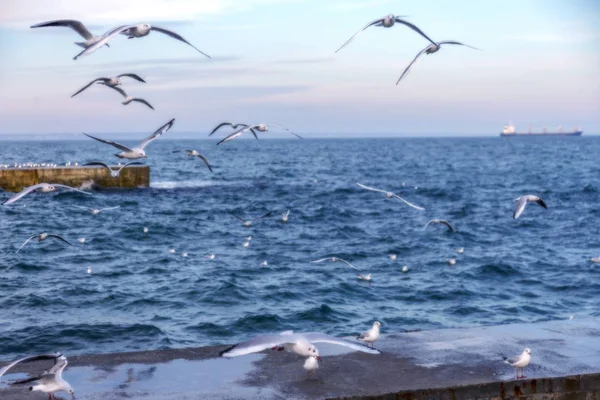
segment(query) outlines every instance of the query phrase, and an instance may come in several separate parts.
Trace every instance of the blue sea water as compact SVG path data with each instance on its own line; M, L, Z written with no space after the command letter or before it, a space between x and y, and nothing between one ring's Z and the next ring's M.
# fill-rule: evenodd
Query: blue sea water
M58 350L70 355L184 347L229 343L258 333L289 330L322 331L335 335L353 335L380 319L386 332L528 322L600 315L600 268L588 260L600 254L600 163L600 138L496 138L285 140L239 140L216 147L214 142L168 140L167 135L149 145L147 162L151 167L151 188L94 191L94 197L71 193L32 194L10 206L0 207L0 356L5 360L32 353ZM117 161L111 147L90 140L55 142L0 142L0 163ZM529 192L543 197L549 209L530 203L519 220L512 220L513 199ZM16 250L31 234L56 232L75 244L72 248L51 240L31 243L16 255ZM427 210L420 211L358 187L356 182L392 191ZM334 255L345 259L374 278L370 283L356 279L356 271L341 263L310 263L317 259ZM196 147L216 167L212 175L200 161L170 151ZM274 215L248 229L230 214L253 217L271 210ZM432 218L446 219L458 230L455 234L440 226L423 227ZM119 209L94 215L76 206L100 208L120 205ZM290 209L289 223L281 223L281 214ZM246 249L241 244L251 235L251 245ZM389 260L388 253L397 253L397 261ZM454 267L446 263L449 258L458 260ZM2 201L11 195L0 191ZM204 258L214 252L215 260Z

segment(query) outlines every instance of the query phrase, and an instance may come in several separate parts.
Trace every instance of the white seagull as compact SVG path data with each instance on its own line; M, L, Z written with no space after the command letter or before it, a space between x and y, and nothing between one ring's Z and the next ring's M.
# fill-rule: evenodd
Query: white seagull
M53 21L45 22L31 26L30 28L53 27L67 27L72 29L82 37L86 40L83 42L75 42L75 44L83 48L87 48L95 44L99 41L103 39L104 36L97 36L92 34L80 21L74 20L57 20ZM107 43L106 44L107 47L111 47Z
M16 365L20 363L25 363L37 361L42 360L55 360L63 355L60 353L51 353L49 354L44 354L33 356L29 356L15 361L7 366L0 369L0 378L9 370ZM56 360L55 363L56 365Z
M144 165L143 163L135 161L124 164L117 169L113 170L109 165L103 162L92 162L84 164L84 166L99 166L103 167L108 170L113 178L116 178L120 176L120 172L125 168L131 165Z
M516 202L514 210L513 218L516 219L520 216L529 202L534 202L538 204L547 210L547 204L540 198L536 196L532 195L525 195L521 196L514 200Z
M396 194L392 192L387 191L366 186L360 183L356 182L358 186L359 186L364 189L372 191L379 192L384 194L386 198L390 199L391 198L396 198L408 205L416 209L421 210L425 210L424 208L420 207L409 202L404 199Z
M452 232L456 232L454 228L445 220L444 220L435 219L430 221L425 225L424 229L431 224L440 224L444 225L449 228L450 231Z
M253 130L256 130L260 132L267 132L270 126L274 126L287 131L298 138L302 139L302 137L293 132L287 128L279 125L273 124L266 124L262 123L260 124L250 125L240 128L229 135L217 143L217 145L230 141L238 137L248 130L252 130L256 137L256 135Z
M85 194L91 195L91 193L79 190L66 185L58 184L41 183L39 184L33 185L25 188L20 192L14 195L4 202L3 205L8 205L13 203L20 199L26 195L34 191L38 191L43 193L47 193L55 191L59 188L65 188L77 192Z
M67 381L62 378L62 374L68 363L66 356L60 356L57 363L51 368L40 375L35 377L13 382L12 385L24 384L36 381L39 381L39 384L29 387L29 391L40 391L44 393L48 393L49 400L55 399L58 400L55 395L56 392L63 391L71 395L73 399L75 399L74 390Z
M121 77L129 77L136 80L145 83L147 82L139 76L135 74L131 73L124 73L126 74L121 74L114 77L106 78L107 77L102 77L95 79L83 87L78 91L71 96L71 99L77 95L88 88L95 83L103 85L110 87L114 87L122 85Z
M252 227L255 222L267 217L272 213L272 210L263 215L252 219L248 219L232 214L231 215L236 218L242 221L242 225L245 227Z
M223 122L215 127L211 132L209 135L210 136L214 134L216 132L221 128L225 126L230 126L235 130L236 130L240 127L247 127L248 125L249 124L235 123L236 124L229 122ZM251 127L250 130L256 139L258 140L258 136L256 134L255 130Z
M282 222L287 223L288 221L289 216L290 212L290 210L287 210L287 212L283 214L282 215Z
M382 325L379 321L375 321L370 329L360 334L357 338L359 340L364 342L368 344L373 348L374 348L374 343L379 339L380 333L380 328Z
M310 261L313 263L320 263L325 261L338 262L342 262L354 269L356 270L360 270L347 261L341 258L337 257L327 257L329 258L318 259L320 260Z
M303 366L303 367L307 372L308 377L310 377L312 372L313 375L319 367L318 360L317 356L309 356L306 360Z
M395 261L397 259L397 255L393 253L389 254L388 255L389 259L393 261Z
M133 96L129 96L124 90L118 87L114 86L108 86L111 88L120 93L124 98L125 100L120 104L126 105L130 104L132 102L137 102L141 103L145 105L151 109L154 110L154 108L149 102L144 99L140 98L134 98Z
M436 43L434 42L419 52L410 64L406 68L398 80L396 84L397 86L401 80L407 75L410 70L412 66L422 54L431 54L435 53L440 50L441 46L445 44L462 45L474 49L478 50L480 49L465 44L460 42L454 41L442 41Z
M139 143L138 147L131 148L118 143L107 140L102 139L83 133L87 136L93 139L113 146L123 151L114 155L120 158L134 159L148 158L144 150L147 145L167 131L173 126L175 120L174 118L161 127L151 135Z
M357 277L359 280L370 281L372 280L372 274L368 273L370 274L358 274Z
M206 256L205 257L210 260L214 260L216 257L216 255L214 254L210 254Z
M212 167L209 163L207 159L197 151L196 150L186 149L187 150L183 150L189 157L197 157L201 159L211 172L213 172ZM172 153L178 153L182 151L182 150L174 150L176 151L172 151Z
M375 20L366 25L360 30L356 33L345 43L334 53L336 53L347 45L357 36L369 27L374 26L389 28L395 25L395 23L399 23L407 26L422 36L433 44L436 44L428 36L417 27L407 21L400 18L400 16L396 16L392 14L386 16Z
M59 235L55 235L44 233L40 233L42 234L37 234L32 236L25 241L19 248L17 251L17 253L29 242L32 240L37 239L39 243L50 237L51 238L55 238L71 246L73 245Z
M526 366L528 366L531 360L531 351L529 348L525 348L522 354L518 356L511 358L503 357L504 362L516 368L516 379L523 378L527 378L524 374L524 370ZM523 370L519 377L519 369Z
M596 263L600 263L600 257L592 257L590 260L591 262Z
M98 209L90 208L91 207L75 206L78 208L86 210L90 212L91 214L96 215L100 213L100 212L117 209L121 207L120 206L116 206L107 208Z
M113 38L119 34L128 35L128 39L144 37L148 35L152 31L160 32L189 45L206 57L212 58L198 49L178 34L169 30L155 26L152 26L148 24L135 24L137 25L122 26L114 29L105 34L102 38L92 45L88 47L76 56L74 58L75 61L80 57L92 53L105 44L107 44Z

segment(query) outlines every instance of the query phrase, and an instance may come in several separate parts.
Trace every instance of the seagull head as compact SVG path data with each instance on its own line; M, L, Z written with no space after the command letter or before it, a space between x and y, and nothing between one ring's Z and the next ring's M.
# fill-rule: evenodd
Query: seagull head
M524 353L529 354L527 355L531 355L531 351L530 348L525 348Z
M383 325L378 321L376 321L373 323L373 327L380 327Z
M315 346L311 344L308 348L308 354L310 357L314 357L318 360L321 360L321 358L319 354L319 350Z

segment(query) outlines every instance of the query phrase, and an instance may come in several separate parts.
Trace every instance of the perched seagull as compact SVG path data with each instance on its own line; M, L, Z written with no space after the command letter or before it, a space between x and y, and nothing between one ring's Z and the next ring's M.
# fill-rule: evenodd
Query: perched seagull
M514 200L516 202L514 210L513 218L516 219L520 216L529 202L534 202L538 204L547 210L547 204L540 198L536 196L532 195L523 195Z
M144 99L140 98L134 98L133 96L129 96L124 90L118 87L114 86L108 86L118 92L123 96L125 100L121 103L124 105L128 105L132 102L138 102L143 104L147 106L154 111L154 107L148 102Z
M454 259L449 259L448 262L448 264L452 266L456 264L456 260Z
M246 219L242 217L232 214L231 215L241 221L244 227L249 227L253 226L254 222L267 217L272 214L272 210L261 216L257 217L253 219Z
M44 393L48 393L49 400L56 399L55 393L58 392L63 391L71 395L75 400L74 391L70 384L62 378L62 374L65 368L68 364L67 358L64 356L60 356L57 363L47 371L36 377L18 381L12 383L12 385L24 384L36 381L39 381L39 384L34 386L29 387L29 391L40 391Z
M334 53L336 53L350 43L357 36L369 27L374 26L389 28L395 25L395 23L399 23L407 26L416 32L435 45L435 42L431 40L428 36L417 27L407 21L400 18L400 16L394 16L393 14L389 14L389 15L375 20L369 23L356 33L345 43Z
M174 254L175 253L175 249L169 249L169 253Z
M132 73L124 73L126 74L121 74L114 77L106 78L107 77L102 77L95 79L83 87L78 91L71 96L71 99L77 95L85 90L95 83L103 85L110 87L114 87L122 85L121 77L129 77L143 83L146 83L146 81L137 75Z
M215 127L211 132L209 135L210 136L212 135L221 128L225 126L230 126L235 130L236 130L240 127L245 127L249 126L246 124L236 123L236 124L228 122L223 122ZM256 140L259 140L254 129L250 128L251 133L253 134Z
M120 158L134 159L147 158L146 154L144 149L147 145L167 131L173 126L175 120L174 118L162 126L150 136L143 140L137 147L131 148L115 142L94 137L85 133L83 134L93 139L113 146L123 151L114 155Z
M143 37L148 35L152 31L156 31L167 35L182 42L187 44L205 56L211 59L211 57L198 49L178 34L169 30L147 24L135 24L137 25L122 26L114 29L105 34L102 38L92 45L88 47L76 56L74 58L75 61L80 57L92 53L105 44L108 44L109 41L119 34L127 35L129 39Z
M282 222L286 223L288 222L288 218L290 213L290 210L287 210L287 212L283 214L282 215Z
M124 164L117 169L113 170L110 166L103 162L92 162L84 164L84 166L101 166L108 170L113 178L116 178L120 176L120 172L125 168L131 165L144 165L143 163L135 161Z
M445 220L441 220L435 219L430 221L425 225L424 229L431 224L440 224L444 225L448 227L450 231L455 232L456 232L454 228Z
M357 338L357 339L366 343L372 347L373 348L374 348L374 344L378 339L380 335L380 328L382 325L379 321L375 321L370 329L360 334Z
M370 281L372 280L372 275L370 274L358 274L357 277L359 280Z
M407 75L410 70L412 66L422 54L431 54L435 53L440 50L441 46L445 44L462 45L474 49L478 50L480 49L465 44L460 42L454 41L442 41L436 43L434 42L419 52L410 64L406 68L398 80L396 84L397 86L401 80Z
M503 357L504 362L516 368L516 379L523 378L527 378L524 374L524 370L526 366L528 366L531 360L531 351L529 348L525 348L522 354L513 358ZM523 370L520 377L519 375L519 369Z
M121 207L119 206L111 207L107 208L97 209L87 207L77 206L75 207L86 210L91 212L91 214L96 215L100 213L100 212L117 209Z
M40 242L41 242L50 237L50 238L54 238L58 239L71 246L73 245L59 235L53 235L45 233L41 233L41 234L34 235L25 241L17 251L17 253L29 242L32 240L37 239L39 243Z
M189 157L196 157L200 158L209 169L212 173L213 172L212 167L209 163L207 159L197 151L195 150L185 149L187 150L183 150ZM182 151L182 150L174 150L176 151L172 151L172 153L178 153Z
M382 190L366 186L357 182L356 182L358 186L359 186L364 189L372 191L379 192L384 194L386 198L390 199L391 198L396 198L408 205L416 209L421 210L426 210L423 208L415 205L407 201L401 197L392 192Z
M100 41L104 37L93 35L80 21L74 20L54 20L56 21L51 21L37 24L30 27L30 28L53 27L67 27L72 29L82 37L86 40L83 42L75 42L75 44L86 49ZM107 43L106 44L107 47L111 47Z
M303 367L307 372L307 376L310 377L312 372L313 375L319 367L318 361L318 357L316 356L309 356L306 360L303 366Z
M29 356L15 361L7 366L0 369L0 378L9 370L16 365L20 363L25 363L37 361L42 360L55 360L63 355L60 353L51 353L49 354L44 354L33 356ZM56 360L55 364L56 366Z
M55 191L59 188L65 188L77 192L85 194L91 195L91 193L83 191L65 185L59 184L55 184L42 183L34 185L25 188L20 192L14 195L4 202L3 205L8 205L13 203L20 199L26 195L34 191L38 191L43 193L47 193Z
M360 270L347 261L341 258L337 257L327 257L329 258L318 259L320 260L310 261L313 263L318 263L326 261L337 262L342 262L346 264L352 268L356 270Z
M250 125L240 128L229 135L216 144L218 145L230 141L238 137L248 130L256 130L260 132L267 132L270 126L274 126L287 131L299 138L302 139L302 137L293 132L287 128L279 125L273 124L264 124L260 124Z
M456 249L457 253L462 254L464 252L464 248L461 247Z

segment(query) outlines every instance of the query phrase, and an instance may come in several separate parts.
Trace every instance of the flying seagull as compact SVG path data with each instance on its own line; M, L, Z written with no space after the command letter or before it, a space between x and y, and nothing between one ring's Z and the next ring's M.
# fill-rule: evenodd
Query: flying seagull
M125 100L121 103L124 105L128 105L132 102L139 102L147 106L154 111L154 107L148 102L144 99L140 98L134 98L133 96L129 96L124 90L118 87L114 86L108 86L118 92L123 96Z
M110 166L103 162L92 162L84 164L84 166L99 166L103 167L109 171L112 177L116 178L120 176L120 172L125 168L131 165L144 165L144 164L140 162L134 161L135 162L130 162L120 166L120 168L113 170Z
M356 33L345 43L334 53L336 53L349 44L357 36L369 27L374 26L389 28L395 25L395 23L399 23L407 26L411 29L418 33L433 44L436 44L428 36L417 27L411 23L407 21L400 18L400 16L394 16L392 13L386 16L375 20L369 23Z
M379 192L384 194L386 198L390 199L391 198L396 198L408 205L416 209L421 210L426 210L423 208L415 205L407 201L393 192L386 191L366 186L360 183L356 182L358 186L359 186L364 189L372 191Z
M357 339L362 341L371 345L371 347L374 347L374 344L378 339L380 335L380 328L382 325L379 321L375 321L370 329L360 334L357 338Z
M303 138L287 128L279 125L273 124L265 124L261 123L261 124L250 125L240 128L229 135L216 144L218 145L222 143L230 141L238 137L248 130L256 130L260 132L267 132L270 126L278 127L279 128L285 130L289 132L293 135L301 139ZM256 136L254 132L252 133Z
M102 77L95 79L83 87L78 91L71 96L71 98L77 95L88 88L95 83L106 86L110 87L114 87L122 85L121 77L129 77L146 84L146 81L137 75L132 73L124 73L126 74L121 74L114 77L106 78L107 77Z
M186 149L187 150L183 150L189 157L197 157L201 159L211 172L213 172L212 167L209 163L207 159L197 151L196 150ZM182 151L182 150L174 150L176 151L172 151L172 153L178 153Z
M16 365L20 363L25 363L32 362L40 360L55 360L63 355L60 353L52 353L48 354L44 354L26 357L13 362L7 366L0 369L0 378L9 370ZM56 365L56 360L55 363Z
M38 385L28 387L30 391L40 391L44 393L48 393L50 400L53 398L56 399L55 393L63 391L71 395L73 399L75 399L74 390L67 381L62 378L62 374L65 368L68 364L67 358L64 356L60 356L57 363L47 371L40 375L35 377L17 381L12 383L12 385L16 385L39 381Z
M161 127L151 135L139 143L138 147L131 148L121 144L111 141L102 139L83 133L85 135L93 139L113 146L123 151L114 155L120 158L134 159L148 158L144 150L147 145L167 131L173 126L175 120L174 118Z
M254 222L267 217L272 213L272 210L263 215L252 219L248 219L232 214L231 215L243 222L242 223L244 227L249 227L253 226Z
M524 374L524 370L526 366L528 366L531 360L531 351L529 348L525 348L522 354L518 356L511 358L503 357L504 362L516 368L516 379L523 378L527 378ZM519 369L523 370L519 377Z
M290 212L290 210L287 210L287 212L282 214L282 222L287 223L288 221L289 216Z
M356 270L360 270L347 261L341 258L337 257L327 257L329 258L318 259L320 260L310 261L313 263L318 263L326 261L337 262L342 262L346 264L352 268Z
M441 224L447 226L451 232L456 232L454 228L445 220L441 220L435 219L430 221L425 225L424 229L431 224Z
M86 49L103 39L104 36L97 36L92 34L80 21L74 20L56 20L54 21L44 22L32 26L29 28L54 27L67 27L72 29L82 37L86 40L83 42L75 42L75 44ZM105 43L107 47L111 47L106 43Z
M45 233L41 233L41 234L34 235L32 236L23 243L17 251L17 253L29 242L34 239L37 239L39 243L40 242L50 237L51 238L55 238L71 246L72 246L72 244L60 236L58 235L54 235Z
M23 197L28 194L34 191L39 191L43 193L47 193L55 191L59 188L65 188L77 192L85 194L91 195L91 193L79 190L66 185L58 184L41 183L39 184L33 185L25 188L20 192L14 195L4 202L3 205L8 205L15 202Z
M230 126L234 129L238 129L240 127L245 127L249 126L246 124L236 123L236 124L228 122L223 122L215 127L211 132L209 135L210 136L212 135L221 128L226 126ZM251 128L252 129L250 129L255 138L258 140L258 136L256 134L255 130Z
M100 213L100 212L112 210L120 208L120 206L108 207L109 208L96 209L88 207L76 206L78 208L86 210L90 212L91 214L96 215Z
M523 195L514 200L516 202L514 210L513 218L516 219L520 216L529 202L535 202L541 206L545 209L547 209L546 203L540 198L536 196L532 195Z
M410 70L412 66L422 54L431 54L435 53L440 50L441 46L447 44L462 45L473 49L480 50L480 49L470 46L460 42L454 41L443 41L435 43L433 42L425 48L419 52L410 64L406 68L398 80L396 84L397 86L401 80L407 75Z
M178 34L169 30L147 24L135 24L137 25L123 26L114 29L103 36L102 38L92 45L84 50L73 58L76 60L80 57L85 55L90 54L107 43L118 34L122 34L128 36L128 39L143 37L148 35L152 31L160 32L189 45L206 57L212 58L198 49Z

